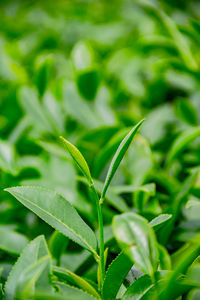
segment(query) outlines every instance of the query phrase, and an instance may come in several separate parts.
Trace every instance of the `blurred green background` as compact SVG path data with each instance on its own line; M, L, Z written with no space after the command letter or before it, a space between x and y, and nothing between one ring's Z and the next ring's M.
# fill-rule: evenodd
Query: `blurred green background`
M200 1L130 1L126 0L100 1L19 1L2 1L0 5L0 177L0 223L9 230L16 230L30 239L42 233L48 238L52 232L51 228L2 190L6 187L18 185L39 185L56 190L69 200L93 229L97 228L95 204L90 200L90 193L80 177L77 183L78 172L70 158L59 145L58 136L63 135L78 147L89 163L93 177L98 180L99 191L109 163L121 140L132 126L145 116L146 120L132 147L129 150L112 183L119 190L111 191L104 208L104 222L109 226L115 214L134 209L150 220L161 212L167 212L182 183L190 172L197 170L198 178L194 185L189 205L181 212L183 216L169 234L173 237L169 240L160 238L160 243L167 243L168 251L174 251L181 243L190 239L200 228L198 217L200 212L199 206L200 184L199 178L200 148L199 137L186 146L183 152L168 163L171 146L177 137L184 132L192 132L198 128L200 117L200 76L199 72L200 58ZM151 184L142 194L133 189L146 184ZM12 261L9 254L0 253L2 262ZM123 184L132 186L128 192L123 190ZM137 206L139 196L143 198L142 206ZM69 249L76 247L70 241Z

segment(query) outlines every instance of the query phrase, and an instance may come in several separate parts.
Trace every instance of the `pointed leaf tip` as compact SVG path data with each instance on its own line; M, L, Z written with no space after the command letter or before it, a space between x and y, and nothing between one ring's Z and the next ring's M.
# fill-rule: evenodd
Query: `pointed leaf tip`
M62 143L67 150L69 152L73 159L76 163L82 172L83 174L87 179L90 185L92 183L92 179L90 171L87 163L85 159L79 150L72 144L67 140L63 137L61 136L59 137L62 142Z
M138 130L140 126L141 126L145 119L142 119L141 121L137 123L125 137L120 144L111 162L106 178L101 196L101 200L102 199L104 198L109 185L117 169L127 150L134 136Z

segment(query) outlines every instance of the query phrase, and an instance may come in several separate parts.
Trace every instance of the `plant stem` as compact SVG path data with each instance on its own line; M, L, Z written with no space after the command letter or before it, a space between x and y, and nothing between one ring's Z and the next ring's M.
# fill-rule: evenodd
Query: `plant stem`
M103 282L105 274L104 256L104 241L103 224L102 206L102 205L99 200L99 198L94 186L94 183L92 183L91 188L93 195L94 196L97 208L98 219L99 233L99 245L100 251L99 266L99 270L100 276L99 285L101 289Z

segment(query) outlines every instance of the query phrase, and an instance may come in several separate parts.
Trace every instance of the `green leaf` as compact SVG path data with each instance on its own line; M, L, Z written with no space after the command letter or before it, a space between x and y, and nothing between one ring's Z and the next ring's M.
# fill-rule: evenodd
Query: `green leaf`
M49 241L49 248L52 255L56 260L57 264L60 265L60 258L64 251L65 251L69 241L67 237L58 231L54 231Z
M40 276L32 281L32 287L36 286L40 289L41 288L45 289L43 288L49 289L49 276L51 272L51 262L49 254L45 240L43 236L39 236L28 244L15 264L12 269L10 273L7 281L5 285L5 299L8 300L12 300L16 299L15 296L17 291L18 283L22 284L20 277L24 279L24 273L25 275L28 269L28 268L38 262L41 258L49 256L49 261L48 266ZM37 284L35 283L38 278Z
M54 274L57 276L58 280L62 282L63 281L67 283L75 284L78 287L85 291L89 294L93 296L98 299L100 299L100 296L96 290L88 281L72 272L66 269L58 267L54 267Z
M135 281L133 283L127 290L122 298L124 300L137 300L142 299L145 294L153 287L153 284L151 279L149 275L145 275L139 278Z
M22 86L19 90L17 95L21 106L31 120L31 121L33 125L41 130L48 132L52 132L52 128L50 123L41 104L38 99L37 90L34 89L27 86Z
M190 143L196 138L200 135L200 127L194 127L196 128L191 128L185 131L179 135L172 145L171 148L168 153L167 161L167 165L171 164L172 161L187 147L189 143Z
M117 150L111 162L107 175L104 185L103 190L101 196L102 200L104 198L109 185L119 165L133 138L139 128L143 122L145 120L141 120L126 136L122 141Z
M23 249L24 249L28 242L28 240L25 236L10 229L5 227L6 226L0 226L0 249L7 252L16 254L20 254Z
M154 196L156 191L156 187L155 184L151 183L153 184L147 184L143 186L137 188L137 190L135 187L134 194L134 202L135 206L138 210L139 211L143 211L145 206L147 203L150 197L150 196Z
M15 175L18 173L16 161L16 155L15 150L12 144L11 144L7 141L0 140L0 169L7 173L9 173L13 175Z
M85 99L90 101L93 100L96 94L98 88L99 82L99 76L97 68L95 65L94 57L94 53L93 50L88 42L80 41L75 46L72 52L72 58L76 72L77 85L79 90L81 94Z
M36 67L36 74L35 79L36 85L41 96L43 95L52 76L53 70L53 65L54 61L52 56L50 55L48 55L48 56L42 59L42 61L38 62L37 66Z
M162 214L160 215L149 222L149 225L156 231L163 227L167 221L171 219L172 215L170 214Z
M17 283L16 292L16 298L22 299L26 299L31 293L32 288L34 284L38 279L46 268L47 268L50 261L50 256L44 256L39 260L33 264L32 264L29 266L19 274L19 278ZM45 289L45 287L42 288Z
M191 125L198 125L198 116L196 111L194 107L190 101L186 99L182 98L181 98L176 101L176 107L175 107L178 117L187 123Z
M96 299L96 298L77 288L70 286L67 285L63 283L58 283L56 282L59 292L49 293L36 293L34 296L34 300L73 300L77 299L78 300L92 300Z
M77 212L65 198L55 192L47 190L43 188L37 187L14 187L5 189L24 205L31 210L50 225L54 228L62 233L71 239L95 254L96 256L96 251L97 241L94 233L91 229L82 219Z
M125 253L130 257L137 267L147 274L152 275L157 268L158 260L158 253L157 244L154 231L149 225L146 219L132 212L113 217L114 218L113 227L114 234L121 248L124 249Z
M80 92L83 97L89 101L91 101L95 98L99 84L100 78L98 70L94 68L94 69L84 71L80 72L81 71L77 72L77 85Z
M165 285L163 290L161 293L161 299L165 300L169 299L173 295L173 291L176 290L176 282L175 282L180 275L185 273L191 264L200 254L200 236L199 234L192 239L192 240L176 253L176 260L174 256L172 260L176 262L173 265L173 272L168 275L167 273L166 278L166 285Z
M122 251L112 262L108 268L105 277L103 284L102 291L103 299L115 299L116 296L120 287L131 268L133 264L132 260L125 254Z
M92 185L92 179L88 165L80 151L73 145L68 141L62 137L60 137L61 140L68 151L80 169L85 177L86 177L90 185L91 183Z
M171 258L165 247L161 246L163 245L158 245L159 255L159 269L164 270L171 270Z

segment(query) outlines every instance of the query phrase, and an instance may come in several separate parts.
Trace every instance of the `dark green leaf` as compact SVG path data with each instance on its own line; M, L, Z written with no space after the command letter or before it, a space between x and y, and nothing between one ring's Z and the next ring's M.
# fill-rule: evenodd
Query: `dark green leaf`
M153 284L150 276L149 275L145 275L134 281L134 282L127 290L124 295L122 299L125 300L137 300L142 299L142 298L153 286Z
M133 264L132 260L125 254L122 251L112 262L108 268L103 284L102 290L103 298L108 300L115 299L116 296L118 291L126 276L130 270Z

